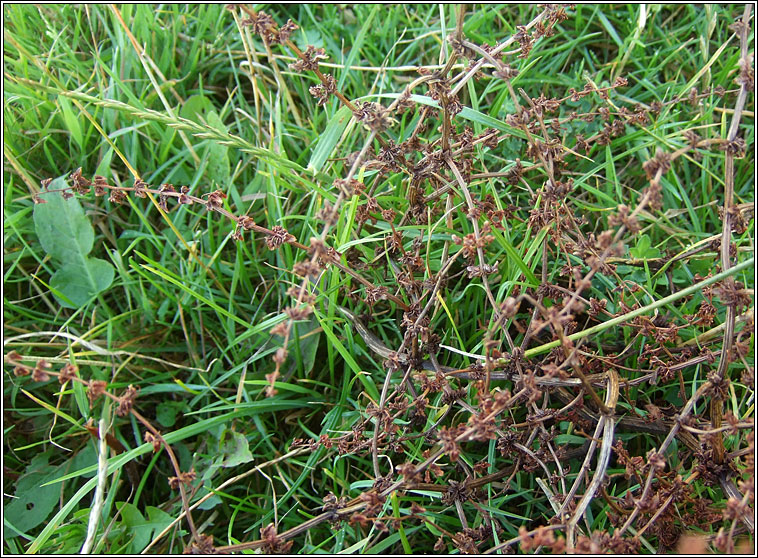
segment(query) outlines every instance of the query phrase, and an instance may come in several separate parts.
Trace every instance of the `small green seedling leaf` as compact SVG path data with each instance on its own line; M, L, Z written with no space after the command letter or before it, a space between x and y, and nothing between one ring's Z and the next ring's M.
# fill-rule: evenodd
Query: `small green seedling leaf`
M157 533L159 533L173 522L173 518L161 510L152 506L147 506L146 510L148 515L147 521L137 507L130 503L124 503L120 502L116 504L119 507L122 519L122 525L125 526L133 537L128 548L128 552L135 554L142 551Z
M246 437L241 433L227 429L222 433L219 445L219 449L222 456L221 465L224 467L233 467L253 460L253 456L250 451L248 442Z
M170 428L175 425L178 413L183 410L186 406L185 402L167 401L159 404L156 408L156 419L163 427Z
M201 95L192 95L186 99L180 110L180 115L181 117L192 121L201 124L202 120L199 118L213 109L213 104L208 97ZM213 126L213 122L208 122Z
M634 258L643 259L650 259L660 257L660 252L657 248L652 248L650 239L647 234L644 234L639 237L635 248L630 248L630 253Z
M113 282L115 271L112 265L104 260L87 256L94 246L94 230L77 198L64 199L60 193L54 191L43 195L44 203L35 205L34 212L35 229L42 247L60 266L51 278L50 286L66 298L55 296L61 305L68 308L77 308L83 305L94 296L107 289ZM53 181L48 188L52 190L65 187L65 183L62 177Z

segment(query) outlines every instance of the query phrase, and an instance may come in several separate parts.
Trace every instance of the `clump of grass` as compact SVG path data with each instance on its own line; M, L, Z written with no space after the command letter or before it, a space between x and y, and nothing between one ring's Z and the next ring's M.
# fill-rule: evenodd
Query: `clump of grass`
M85 133L64 111L74 103L133 178L72 171L63 197L107 196L106 212L92 205L122 282L94 304L90 330L77 331L55 357L25 340L39 332L40 311L10 304L18 326L4 360L12 366L6 392L26 395L37 407L16 411L63 419L72 425L23 448L29 452L39 443L68 443L79 432L101 438L99 476L85 483L25 550L74 548L84 537L55 538L52 532L96 485L101 496L107 476L126 466L128 481L79 515L100 533L99 550L225 552L405 551L641 552L712 547L728 553L753 526L753 361L752 256L752 128L742 122L753 87L749 5L735 20L727 8L686 8L705 33L700 53L708 64L678 72L665 61L631 59L614 26L629 19L618 9L558 6L442 11L439 65L416 55L417 74L402 88L384 78L369 86L351 70L358 51L337 69L327 65L330 33L319 25L322 47L305 32L307 18L233 5L223 17L234 20L247 73L232 71L235 90L251 94L252 104L236 96L235 135L211 105L192 114L187 96L172 90L186 114L178 117L162 93L151 63L115 7L112 12L133 44L166 112L155 111L131 94L126 102L75 91L20 42L23 17L16 19L12 53L38 73L13 79L15 87L58 94L64 121L83 148ZM184 181L164 169L142 177L146 164L107 135L87 106L143 121L151 134L177 129L181 159L204 169ZM643 34L679 60L669 37L644 24L650 15L643 6L625 47L632 50ZM158 530L134 527L135 508L148 497L168 517ZM82 309L65 315L41 289L38 302L54 311L49 327L86 326ZM29 256L46 263L20 235L15 267L22 273ZM353 43L354 50L365 42L378 8L371 8ZM37 204L52 193L50 177L28 191ZM112 327L107 349L85 340ZM715 24L726 15L715 54L709 56ZM147 496L145 484L163 476L165 485ZM487 37L480 33L495 20L506 29ZM301 154L303 137L314 141L309 162ZM614 59L597 36L620 47ZM656 8L663 30L675 20ZM97 411L104 418L99 430L87 422ZM230 148L243 153L233 172ZM21 389L22 376L30 376L35 390ZM206 141L202 156L190 138ZM149 465L137 458L153 451Z

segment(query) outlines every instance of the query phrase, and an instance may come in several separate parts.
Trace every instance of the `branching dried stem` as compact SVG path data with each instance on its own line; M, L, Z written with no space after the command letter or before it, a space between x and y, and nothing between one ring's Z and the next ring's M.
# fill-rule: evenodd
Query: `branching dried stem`
M712 292L748 264L734 262L730 250L734 220L734 158L739 150L738 131L748 89L741 83L727 139L701 139L691 130L684 131L685 146L658 155L643 164L647 185L633 207L619 206L602 232L589 231L571 202L585 194L573 192L574 161L591 154L593 141L605 146L628 127L645 125L650 113L675 102L699 103L711 94L693 93L653 107L634 106L634 113L608 96L627 83L624 78L602 88L590 82L562 98L533 97L510 83L515 71L504 58L521 53L521 58L566 15L563 7L546 5L539 15L498 46L476 45L463 35L466 6L458 7L446 64L413 80L389 106L350 101L319 65L326 52L310 46L301 51L289 38L295 23L278 26L271 17L244 6L231 6L240 30L258 33L273 69L267 84L279 87L295 107L271 48L278 44L296 54L295 70L314 74L319 82L309 90L322 106L334 95L366 129L359 153L331 158L347 170L317 218L325 222L307 246L279 224L270 228L229 210L223 190L198 196L169 184L152 187L137 179L132 187L110 186L102 176L89 181L74 171L72 187L60 189L64 196L87 193L91 187L117 205L129 194L152 199L168 222L169 202L201 206L233 223L232 239L241 241L246 230L263 236L272 251L286 244L308 254L290 270L303 278L287 290L292 306L284 311L288 318L270 331L283 340L268 374L266 394L273 396L294 333L293 322L307 318L323 296L320 289L323 268L332 266L350 279L339 286L341 296L358 303L355 285L365 288L365 313L338 306L345 324L357 331L370 351L387 361L379 399L371 401L347 433L294 443L290 452L221 483L217 492L266 467L320 446L371 459L375 485L355 498L324 498L323 512L279 533L273 524L262 529L260 540L218 547L195 527L191 513L212 495L194 502L185 487L191 480L162 436L130 403L124 408L146 427L156 448L166 447L182 502L182 514L150 543L149 549L177 523L186 518L194 549L228 553L254 549L288 551L294 538L326 522L348 521L358 529L425 520L422 509L394 519L381 516L386 497L407 490L438 492L461 529L441 532L460 552L480 552L498 524L475 490L491 484L504 493L518 474L548 475L536 495L551 504L557 524L519 532L519 536L488 548L489 554L521 542L521 550L583 551L592 535L582 532L581 521L594 501L602 497L615 514L612 550L624 549L692 501L671 488L682 480L666 471L665 451L677 437L684 451L702 461L704 441L715 440L713 465L746 456L742 449L725 454L722 437L725 431L743 438L754 422L723 414L723 381L736 350L748 369L743 331L735 339L736 303L727 305L726 324L710 329L716 310ZM628 259L621 243L661 206L661 182L675 160L697 157L716 147L726 147L724 215L720 249L721 271L660 299L654 287L632 285L615 264L651 266L650 258ZM475 134L454 116L462 109L458 96L485 63L494 67L494 79L503 79L516 112L505 118L512 135L491 129ZM718 367L672 419L652 402L626 394L632 411L617 417L620 389L668 381L686 397L682 370L718 359ZM450 315L445 289L467 275L487 295L471 337L452 347L436 317ZM651 434L664 439L646 460L613 443L616 428ZM612 448L640 489L629 489L626 501L605 491ZM327 244L344 207L353 199L357 222L348 224L352 248L340 253ZM677 321L666 316L663 307L701 292L707 300L699 314ZM42 357L7 354L4 361L40 381L48 375ZM603 130L568 146L565 124L604 119ZM502 149L504 139L519 142L526 153L495 159L501 166L489 171L488 150ZM418 120L403 142L388 130L408 108ZM568 421L571 431L588 439L583 447L567 449L555 440ZM510 464L478 462L473 455L491 441ZM568 112L562 103L597 96L601 104L580 115ZM595 300L599 275L617 285L618 298ZM655 260L660 273L696 254L700 248ZM748 64L747 38L750 7L746 7L740 31L742 66ZM424 85L439 106L418 106L410 94ZM513 247L530 257L500 273L496 264L512 259ZM676 335L701 324L707 331L682 344ZM195 136L222 140L204 128L182 123ZM695 412L697 401L710 397L710 418ZM734 505L746 506L749 498L732 484ZM405 195L408 209L399 216L391 200ZM624 326L632 338L616 342L609 333ZM737 519L747 522L742 507L723 537L733 538ZM461 57L472 63L456 76L448 76ZM507 229L513 222L526 225L523 240ZM507 238L508 253L493 239L496 228ZM257 79L252 76L258 123L261 119ZM384 239L371 255L367 235ZM253 45L243 41L251 72ZM722 349L706 344L723 332ZM245 141L229 136L222 141L241 148ZM503 196L497 195L500 182L515 187ZM366 184L354 179L363 168L377 173L365 173ZM531 194L526 207L508 203ZM623 538L639 518L637 536ZM161 115L140 111L147 120L161 121ZM565 460L583 458L576 472ZM734 296L738 302L749 295L740 287ZM556 530L566 531L566 540L553 538ZM387 342L400 329L403 341ZM455 227L474 232L458 238ZM79 92L67 92L75 99L89 100ZM123 404L99 384L95 388ZM695 471L683 485L702 477ZM505 52L516 41L521 49ZM603 333L593 344L582 342ZM44 203L44 190L34 200Z
M458 81L449 94L453 96L457 95L464 86L476 73L484 64L486 59L482 58L473 65L471 69L461 74L458 78L454 78L453 81ZM494 56L505 50L505 49L516 41L515 36L512 36L490 50L490 54ZM527 24L523 27L526 31L532 28L538 23L543 20L545 16L545 12L543 11Z
M601 450L594 473L593 478L584 495L578 503L574 512L567 524L567 541L569 552L573 550L575 533L578 522L603 483L610 458L612 445L614 440L614 421L612 413L616 406L619 394L619 380L617 372L611 369L608 373L608 383L605 404L606 409L598 422L597 432L602 428L603 433ZM577 476L577 483L583 476L581 471ZM591 442L591 448L595 443L594 438ZM570 498L566 498L566 503L570 502Z
M732 267L732 260L730 254L732 231L732 219L734 203L734 162L735 152L728 146L737 139L742 112L748 92L748 84L743 81L740 88L727 137L727 143L725 157L723 220L721 242L721 268L724 272ZM728 369L732 351L736 313L734 303L727 306L721 355L716 372L718 378L728 379ZM748 59L750 20L752 5L746 4L740 28L740 66L748 66L752 63ZM712 428L720 429L723 413L724 400L717 395L712 397L710 406ZM723 463L725 450L722 436L720 432L714 439L715 459L717 463Z
M182 479L183 475L177 458L170 445L167 443L158 430L153 427L148 420L132 408L131 412L134 417L148 429L155 438L165 448L178 479L177 483L180 492L184 514L187 520L188 525L192 534L192 541L198 540L198 533L193 520L190 509L185 484Z
M472 197L464 180L458 168L452 159L446 158L446 163L452 171L455 178L464 195L468 207L470 211L475 208ZM476 250L479 264L482 269L486 265L483 249L481 245L482 241L481 233L477 219L472 218L471 220L474 231L474 237L476 241ZM495 316L497 316L497 310L498 306L490 289L486 274L482 274L482 280L487 297ZM514 346L507 331L508 330L503 330L507 340L512 351Z
M682 423L690 414L693 410L695 404L711 387L711 383L706 380L697 390L687 402L682 411L678 414L674 423L664 441L653 453L662 456L670 444L674 439L680 428ZM620 529L618 533L622 534L629 528L640 512L640 503L645 502L650 490L656 471L656 467L651 467L647 477L641 494L634 509Z

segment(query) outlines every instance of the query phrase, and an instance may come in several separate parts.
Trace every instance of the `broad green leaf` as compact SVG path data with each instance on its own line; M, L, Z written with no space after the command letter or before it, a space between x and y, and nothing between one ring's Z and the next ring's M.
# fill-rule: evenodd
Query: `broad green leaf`
M201 95L193 95L186 99L179 112L180 117L201 124L202 122L198 116L202 116L213 109L213 104L208 97Z
M14 527L22 532L27 532L44 522L57 505L60 494L60 489L54 485L43 486L43 484L54 478L60 473L59 469L48 464L49 452L35 456L23 475L16 483L15 497L4 507L4 515L10 519ZM17 533L10 529L5 529L5 538L16 537Z
M198 509L204 510L208 510L212 509L216 506L222 502L221 498L216 495L212 495L206 500L198 506ZM198 497L200 498L204 497L207 491L203 492L199 492Z
M288 369L285 377L295 372L298 364L298 360L302 361L303 371L307 374L313 369L319 344L321 337L320 333L313 333L320 326L316 319L312 318L307 322L300 322L296 324L295 329L297 336L292 338L289 344L289 351L293 359L293 363Z
M113 282L115 271L111 264L101 259L87 257L94 244L94 231L78 200L74 197L67 200L58 192L43 193L44 203L35 205L33 217L37 234L43 248L60 266L50 280L50 286L65 298L55 295L59 303L66 308L77 308L85 304L94 296L108 288ZM62 177L53 181L50 185L51 190L67 186Z
M176 417L181 408L184 406L184 402L165 401L158 404L156 408L156 419L164 428L172 428L176 422Z
M129 552L134 553L140 552L149 542L150 530L141 528L145 523L145 519L137 507L130 503L124 502L116 505L119 507L123 525L125 525L134 536L128 548Z
M87 303L91 298L109 287L113 281L115 273L113 266L104 260L97 258L85 258L83 263L73 262L65 265L52 276L50 285L72 301L73 305L68 304L64 299L58 299L64 307L77 308Z
M94 231L77 198L64 199L59 192L51 192L40 195L45 203L34 205L34 216L35 229L41 245L47 254L62 263L66 263L87 254L92 250L94 242ZM49 187L50 191L68 186L63 177L54 180Z
M116 504L120 511L123 525L127 527L134 536L128 548L128 553L136 554L143 550L156 534L160 533L164 529L174 521L172 517L156 507L151 506L147 506L146 510L148 515L147 521L137 507L130 503L120 502Z
M634 258L645 259L656 258L660 256L660 252L658 249L651 247L651 240L647 234L639 235L635 248L630 248L630 253Z
M114 154L115 152L113 148L108 148L105 152L100 161L94 173L96 175L104 175L109 172Z
M152 527L155 534L162 532L166 527L174 521L173 517L159 508L152 506L147 506L146 509L148 520L147 525Z
M253 460L253 456L250 451L248 441L244 434L226 428L222 434L219 443L219 451L221 454L221 465L224 467L233 467Z

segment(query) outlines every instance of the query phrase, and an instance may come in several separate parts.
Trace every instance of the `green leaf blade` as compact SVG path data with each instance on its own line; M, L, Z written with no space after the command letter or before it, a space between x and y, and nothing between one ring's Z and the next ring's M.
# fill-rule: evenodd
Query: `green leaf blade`
M94 245L94 229L84 213L82 206L76 198L64 199L60 192L53 191L43 194L44 203L35 205L33 217L36 232L44 251L61 265L50 279L50 287L62 296L55 295L58 302L65 308L77 308L85 304L92 298L110 287L115 275L115 268L108 262L102 259L87 257ZM61 176L50 184L51 191L67 186Z
M44 250L53 258L63 263L88 254L92 250L94 243L94 230L85 215L82 206L76 198L65 200L59 192L50 192L42 195L44 203L35 205L34 212L34 220L36 233ZM67 187L64 178L60 177L52 182L49 187L52 190Z

